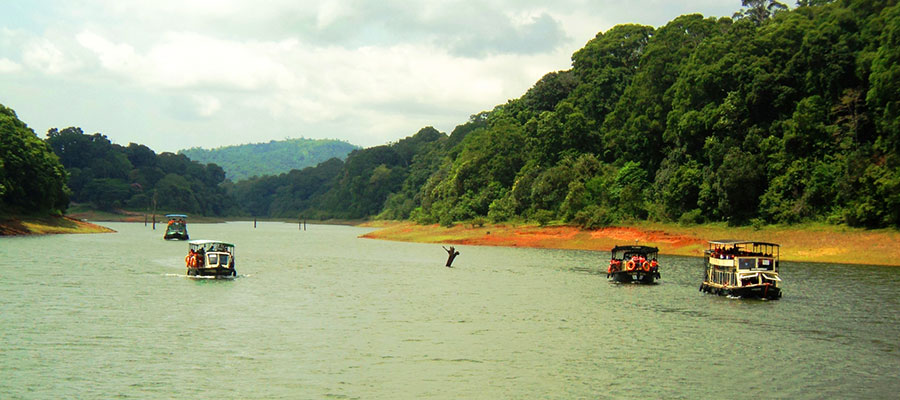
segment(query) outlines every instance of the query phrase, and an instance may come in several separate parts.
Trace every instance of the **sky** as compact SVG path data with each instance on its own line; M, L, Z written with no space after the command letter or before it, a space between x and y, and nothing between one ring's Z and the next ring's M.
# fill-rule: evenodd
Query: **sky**
M10 108L43 139L50 128L80 127L85 133L102 133L116 144L141 143L160 153L195 147L209 148L290 138L339 139L365 148L395 142L429 125L448 134L471 116L521 96L547 73L571 68L571 55L595 36L619 24L636 23L658 27L683 14L699 13L705 16L730 16L742 7L739 0L686 0L678 2L657 0L459 0L455 1L253 0L35 0L4 2L0 16L0 103Z

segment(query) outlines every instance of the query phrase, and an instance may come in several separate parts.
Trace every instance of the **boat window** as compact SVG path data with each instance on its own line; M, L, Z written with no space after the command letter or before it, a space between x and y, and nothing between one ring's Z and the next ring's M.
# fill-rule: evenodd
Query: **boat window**
M752 269L754 268L756 263L754 259L749 259L741 258L743 259L739 259L739 268L742 269Z
M762 259L758 259L757 268L763 270L772 270L773 268L773 260L769 259L765 259L761 258Z
M228 265L228 258L229 256L225 254L222 254L220 257L221 261L221 265Z
M218 255L216 254L209 254L208 257L208 265L212 266L213 265L217 265L218 263Z

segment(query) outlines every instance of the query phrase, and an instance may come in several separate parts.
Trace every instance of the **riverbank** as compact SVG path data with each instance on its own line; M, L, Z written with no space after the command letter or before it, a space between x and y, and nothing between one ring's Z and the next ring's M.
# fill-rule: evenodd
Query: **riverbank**
M121 210L111 212L95 210L84 207L71 207L66 215L76 219L103 222L140 222L152 223L155 217L155 222L164 224L168 221L165 216L166 212L160 212L156 214L135 211ZM281 222L298 224L299 223L333 225L349 225L354 226L366 222L362 220L346 220L340 219L318 220L303 220L283 218L257 218L244 216L242 217L210 217L188 214L188 224L203 223L220 223L236 221Z
M6 216L0 217L0 236L40 235L47 234L97 233L104 233L115 232L114 230L98 225L66 216L49 216Z
M900 266L900 232L893 230L868 230L818 224L788 226L742 227L729 227L723 224L684 226L675 224L645 223L589 230L566 226L547 226L502 224L479 227L458 225L448 228L437 225L419 225L409 222L367 222L361 226L380 228L362 237L388 240L443 244L524 247L599 251L607 252L616 245L639 244L659 247L661 254L701 257L707 246L707 240L722 239L742 239L777 243L781 245L781 259L787 261Z

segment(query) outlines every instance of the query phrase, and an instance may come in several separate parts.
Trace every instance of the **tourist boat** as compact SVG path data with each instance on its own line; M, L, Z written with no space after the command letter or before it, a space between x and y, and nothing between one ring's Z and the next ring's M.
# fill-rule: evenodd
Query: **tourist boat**
M779 267L779 255L780 245L772 243L734 240L717 240L709 242L709 247L705 252L705 270L704 279L699 291L715 294L746 298L779 299L782 294L780 286Z
M168 220L166 231L164 235L164 239L169 240L189 240L189 236L187 231L186 224L187 215L181 214L167 214L166 216Z
M188 276L231 277L236 276L234 256L234 246L233 244L212 240L195 240L189 242L189 249L188 254L185 258Z
M611 253L611 257L607 271L607 278L617 282L627 283L631 282L648 283L653 283L655 279L660 279L659 268L657 260L658 248L654 247L634 245L617 246L612 249Z

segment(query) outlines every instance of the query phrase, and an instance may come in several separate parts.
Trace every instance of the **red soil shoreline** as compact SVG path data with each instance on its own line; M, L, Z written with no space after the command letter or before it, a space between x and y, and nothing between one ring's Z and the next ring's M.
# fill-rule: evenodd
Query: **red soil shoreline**
M568 226L543 227L524 225L500 225L480 227L468 227L460 225L448 228L435 225L419 225L408 222L374 222L362 225L380 229L361 236L366 238L401 241L462 245L474 245L608 251L616 245L639 244L659 247L661 254L701 257L709 239L735 239L765 241L782 244L781 259L787 261L839 263L844 264L900 265L900 232L889 230L873 231L830 226L765 227L761 229L750 227L729 227L720 225L684 226L650 223L637 226L620 226L589 230Z

